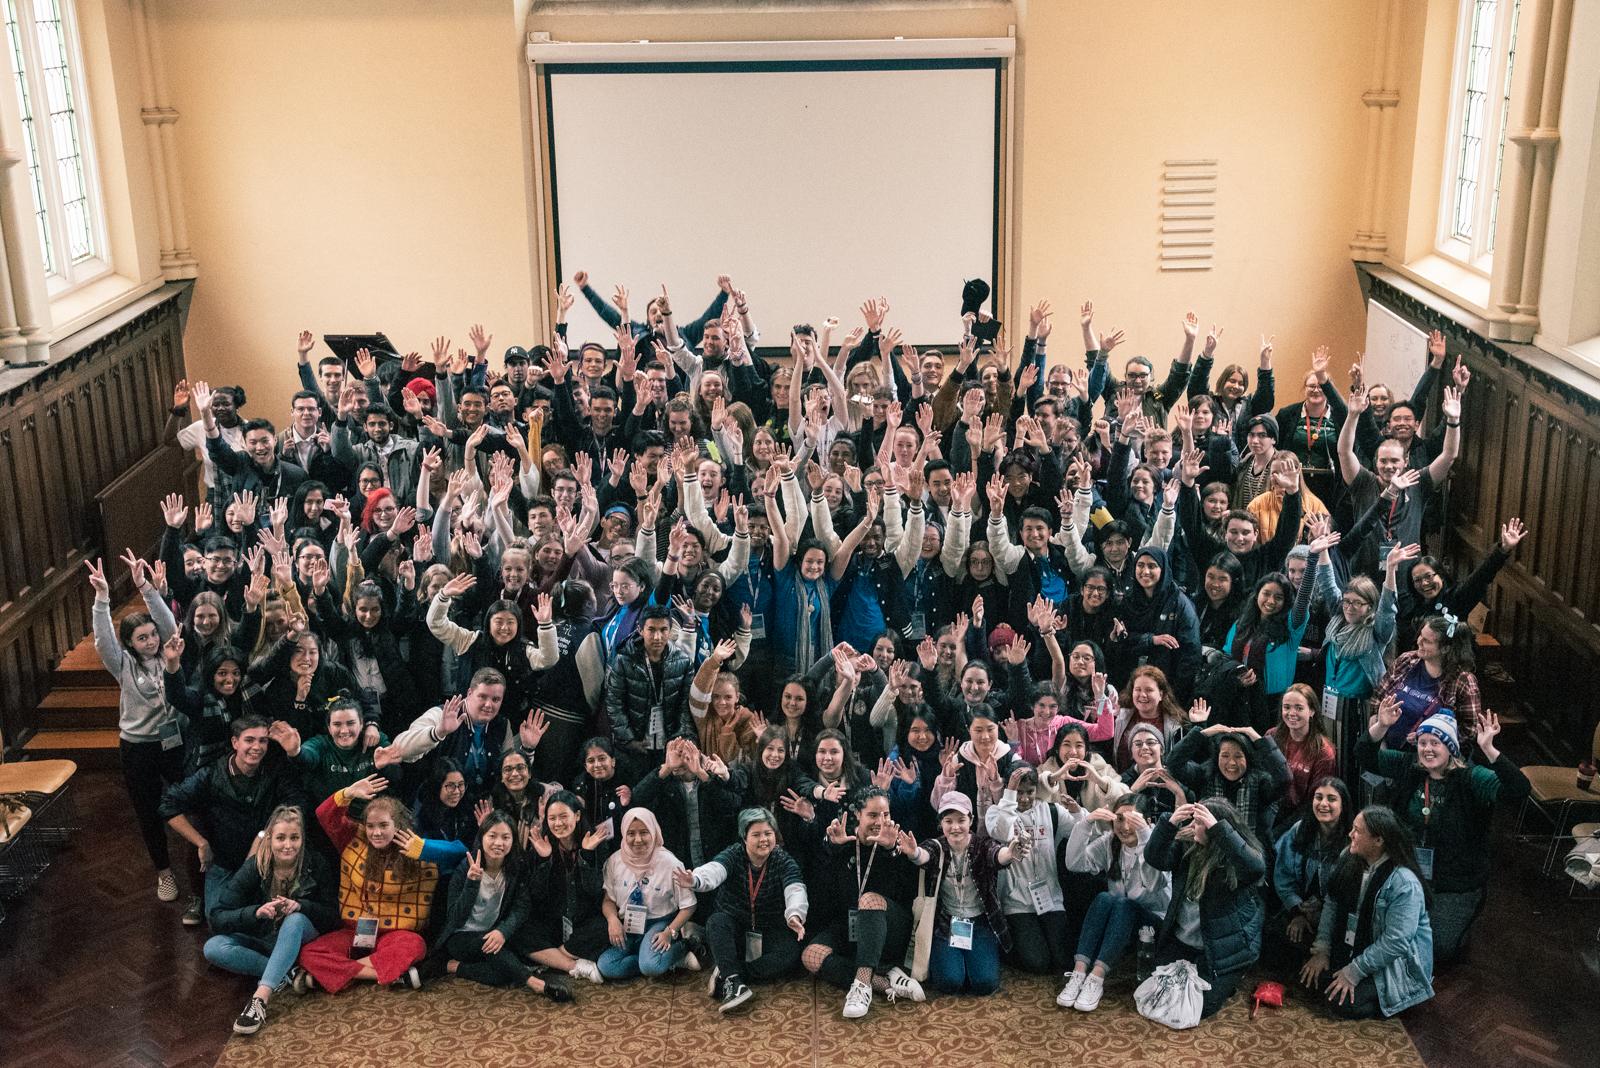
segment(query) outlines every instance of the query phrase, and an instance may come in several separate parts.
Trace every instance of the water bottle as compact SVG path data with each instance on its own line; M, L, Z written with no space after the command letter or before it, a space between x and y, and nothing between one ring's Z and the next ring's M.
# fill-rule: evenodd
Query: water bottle
M1137 978L1141 982L1150 976L1153 970L1155 951L1155 930L1153 926L1146 925L1141 927L1138 932L1137 969Z

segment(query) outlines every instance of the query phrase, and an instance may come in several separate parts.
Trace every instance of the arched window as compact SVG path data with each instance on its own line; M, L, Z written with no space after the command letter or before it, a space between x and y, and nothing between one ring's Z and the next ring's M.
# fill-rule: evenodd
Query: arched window
M1490 268L1507 130L1520 0L1462 0L1458 30L1437 244L1439 253L1485 275Z

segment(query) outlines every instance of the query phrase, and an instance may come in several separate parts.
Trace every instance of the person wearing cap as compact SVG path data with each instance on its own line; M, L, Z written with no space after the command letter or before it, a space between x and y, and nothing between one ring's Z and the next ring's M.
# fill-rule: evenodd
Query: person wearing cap
M1494 745L1501 723L1493 711L1483 710L1474 723L1479 756L1485 764L1464 762L1456 718L1443 709L1427 717L1415 730L1415 754L1379 746L1385 735L1401 718L1401 703L1392 697L1382 701L1356 748L1357 767L1390 779L1389 798L1398 817L1415 838L1419 869L1432 894L1429 912L1433 930L1435 963L1452 962L1464 949L1471 926L1484 904L1493 857L1491 830L1496 806L1521 801L1531 790L1527 776Z
M908 832L899 833L898 848L919 867L926 869L938 888L932 942L928 965L928 983L942 993L984 995L994 994L1000 987L1000 953L1011 949L1012 941L1000 893L1000 870L1029 855L1034 842L1023 834L1006 844L976 832L972 802L966 794L952 791L936 798L942 834L918 844Z
M692 871L681 869L674 873L675 882L703 894L715 893L714 910L706 922L706 937L714 962L708 989L713 997L721 997L719 1012L729 1013L751 1000L750 982L777 980L793 970L800 958L810 904L801 870L792 856L777 844L777 823L770 810L756 807L741 810L737 817L738 840Z
M1161 729L1150 723L1137 723L1127 731L1127 741L1132 761L1120 778L1128 792L1137 796L1140 810L1148 820L1170 813L1190 800L1187 790L1163 764L1165 741Z

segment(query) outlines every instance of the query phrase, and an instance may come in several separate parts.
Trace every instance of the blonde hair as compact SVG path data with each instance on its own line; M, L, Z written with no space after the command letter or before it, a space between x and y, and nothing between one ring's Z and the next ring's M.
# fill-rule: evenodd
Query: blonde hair
M373 849L367 840L365 822L375 811L388 811L397 833L414 829L410 809L393 796L379 796L368 802L361 822L357 824L359 837L367 847L363 876L370 881L381 881L385 870L393 870L399 882L410 883L420 878L422 869L419 861L404 854L393 842L382 850Z
M302 812L297 806L279 805L274 809L251 849L251 855L255 860L258 874L266 885L270 897L293 897L298 892L304 868L307 847L305 820ZM295 861L292 873L286 877L281 877L277 874L275 861L271 849L271 841L274 828L281 823L291 823L299 827L301 834L301 847Z

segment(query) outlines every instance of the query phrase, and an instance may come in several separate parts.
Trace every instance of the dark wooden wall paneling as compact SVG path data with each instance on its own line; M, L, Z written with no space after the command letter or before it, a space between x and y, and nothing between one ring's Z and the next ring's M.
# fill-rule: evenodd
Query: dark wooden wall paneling
M1452 354L1462 353L1473 375L1465 402L1463 451L1450 481L1448 530L1444 550L1458 573L1480 561L1498 539L1500 525L1511 516L1522 517L1530 532L1492 590L1487 628L1507 649L1507 663L1538 725L1548 729L1552 741L1586 752L1600 712L1600 542L1600 400L1546 374L1497 344L1469 331L1422 301L1360 268L1361 283L1368 296L1425 330L1441 329Z
M172 488L178 489L191 466L177 448L160 444L174 382L183 376L182 317L188 286L169 286L105 325L103 334L85 343L82 334L68 340L74 352L0 396L0 734L7 746L19 743L56 663L90 628L91 593L84 578L84 561L106 553L96 497L123 472L164 447L172 452Z

